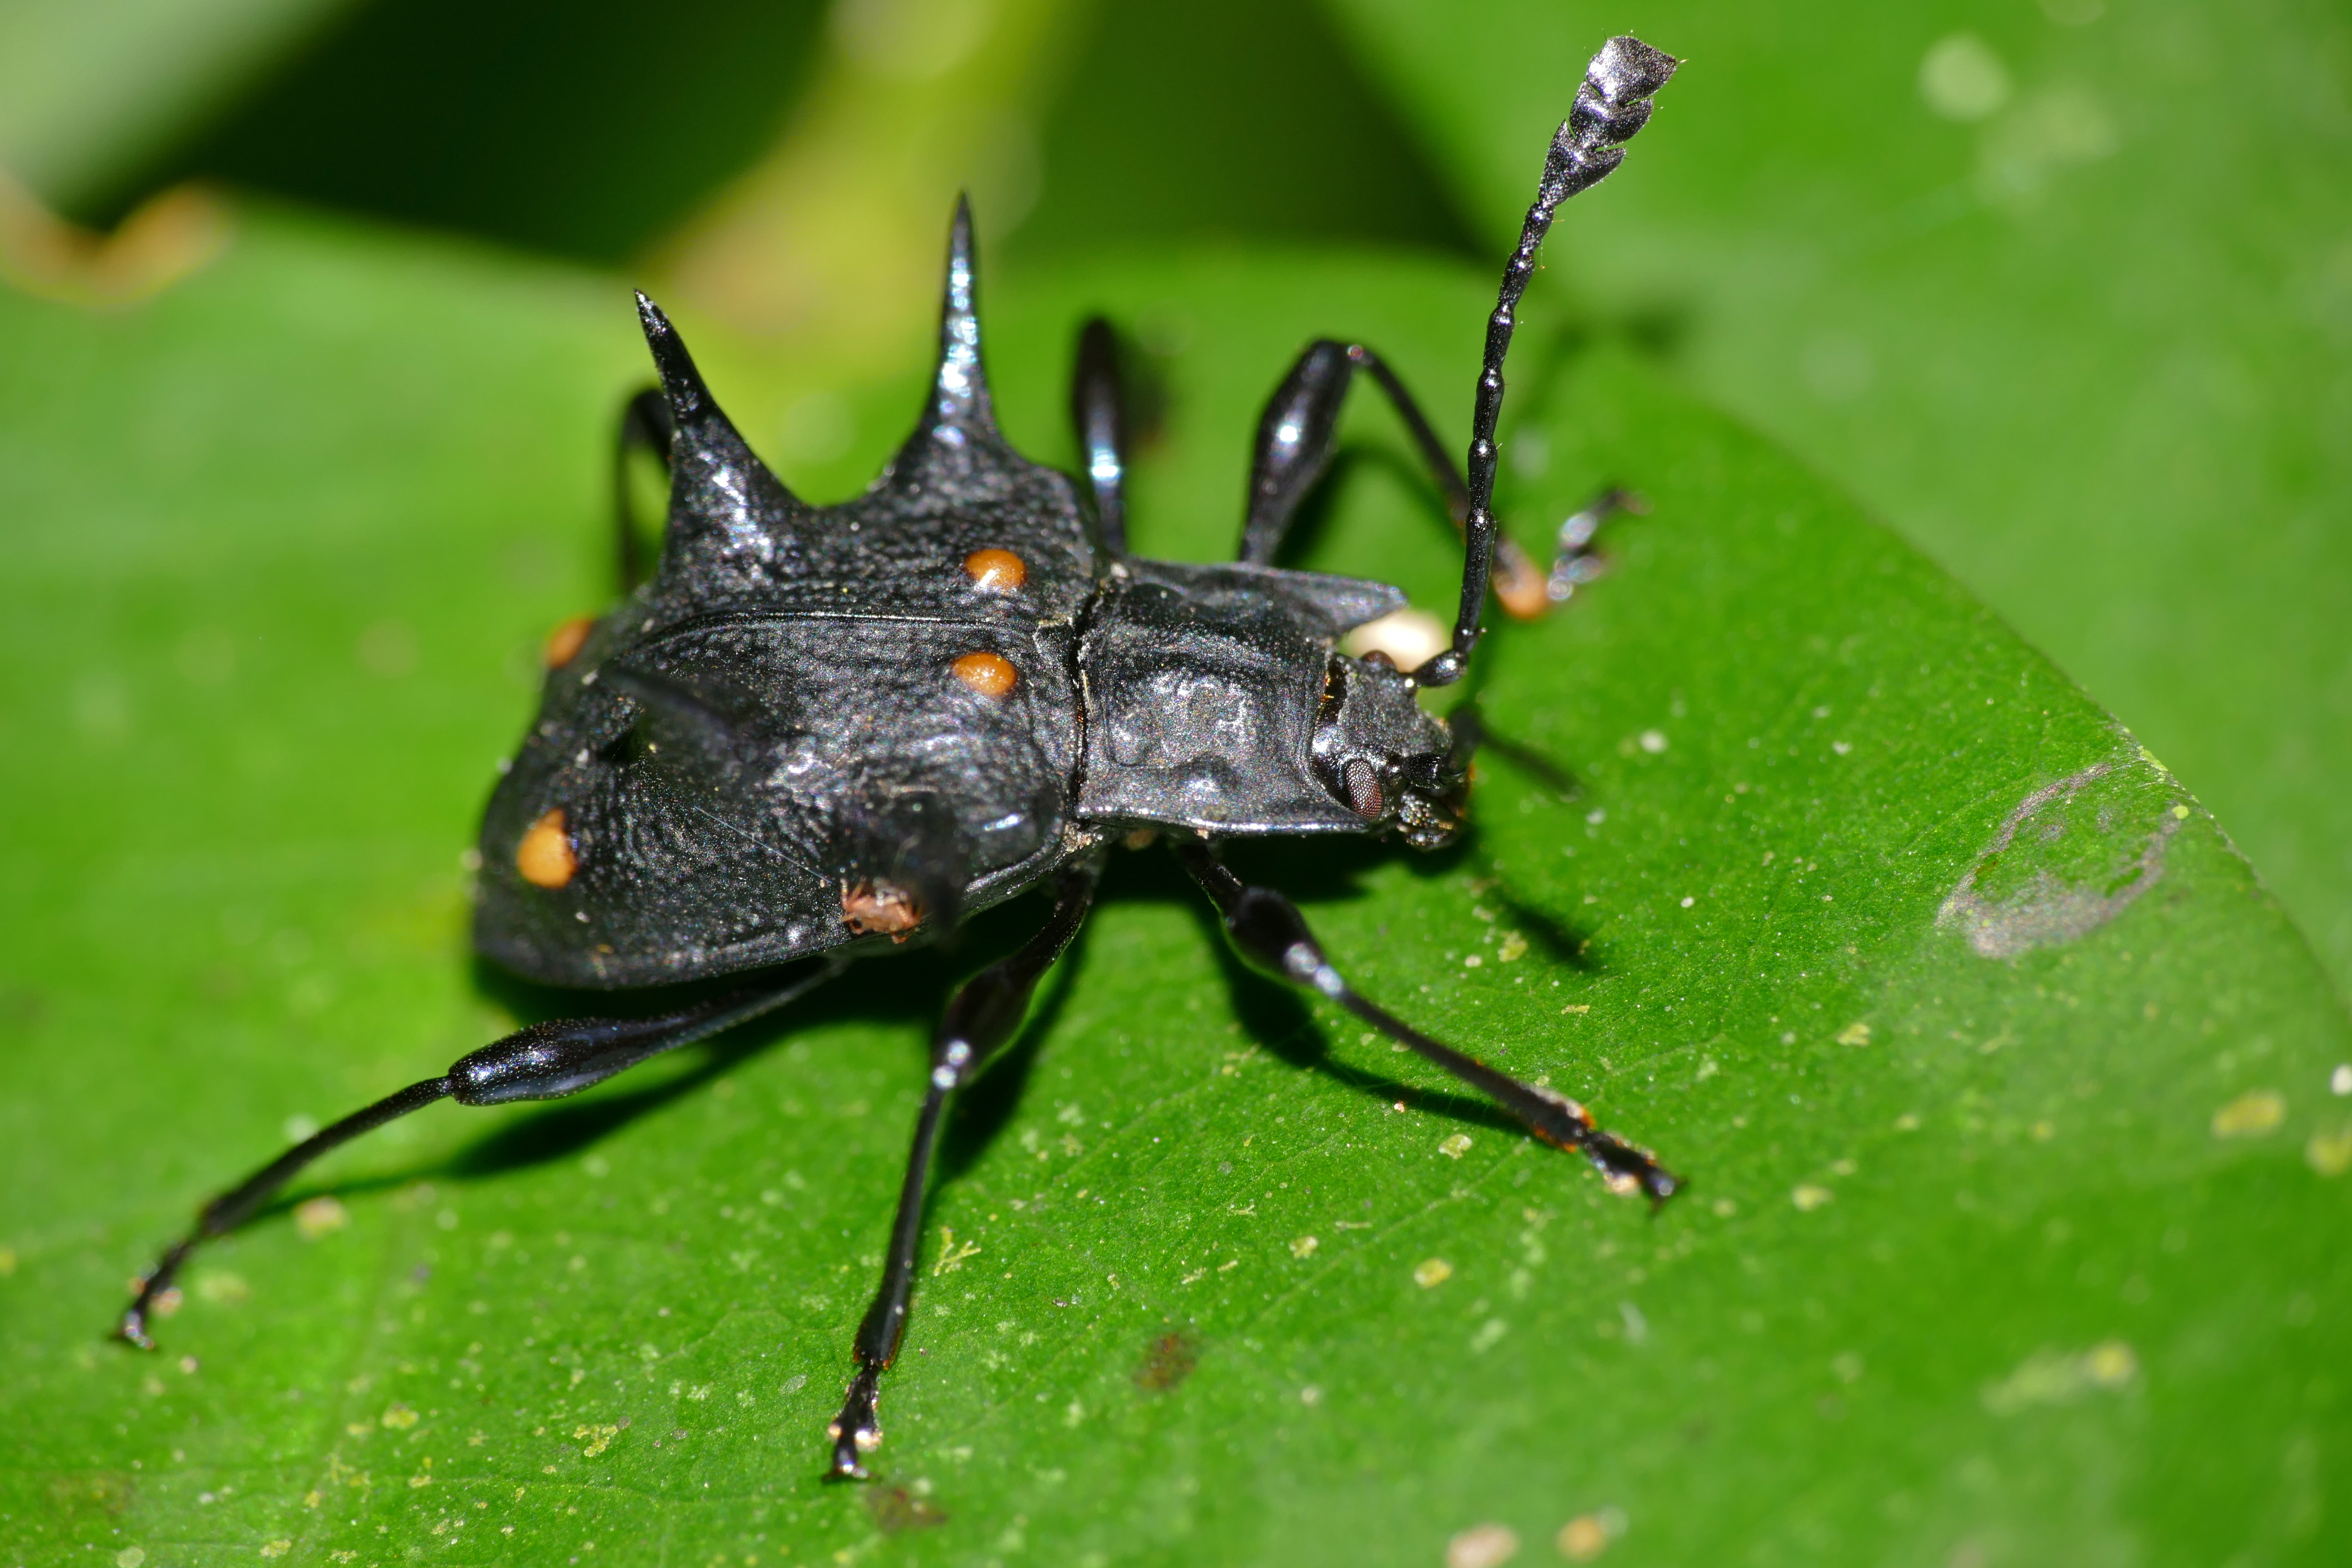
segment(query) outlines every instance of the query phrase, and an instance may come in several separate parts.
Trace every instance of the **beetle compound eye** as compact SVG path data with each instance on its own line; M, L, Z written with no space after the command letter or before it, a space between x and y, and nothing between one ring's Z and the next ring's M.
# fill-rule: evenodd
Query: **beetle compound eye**
M595 616L583 615L564 621L551 631L543 647L544 666L551 671L567 666L577 655L595 625Z
M517 868L525 880L542 889L556 889L566 886L577 872L577 858L566 829L563 811L560 807L544 813L523 835L517 854Z
M986 548L971 552L962 563L977 589L983 593L1003 594L1016 591L1025 584L1027 573L1025 564L1016 553L999 548Z
M1356 758L1347 762L1342 772L1351 807L1358 815L1370 820L1377 819L1382 815L1385 801L1376 769L1365 759Z
M1012 663L996 654L985 651L973 651L961 656L953 662L951 668L956 678L976 692L991 698L1002 697L1013 690L1018 679L1017 672Z

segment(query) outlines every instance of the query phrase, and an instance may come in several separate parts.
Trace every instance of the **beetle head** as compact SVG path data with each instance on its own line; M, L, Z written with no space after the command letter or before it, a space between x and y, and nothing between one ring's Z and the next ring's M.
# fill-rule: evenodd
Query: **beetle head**
M1415 680L1376 650L1361 659L1336 653L1331 656L1313 744L1316 770L1324 785L1371 826L1395 832L1416 848L1436 848L1449 843L1460 830L1467 771L1455 764L1454 739L1444 722L1421 711Z

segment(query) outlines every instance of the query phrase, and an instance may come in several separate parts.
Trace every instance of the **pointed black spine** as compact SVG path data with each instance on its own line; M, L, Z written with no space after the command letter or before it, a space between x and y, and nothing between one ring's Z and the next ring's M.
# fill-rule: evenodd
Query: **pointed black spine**
M961 445L965 431L995 433L992 399L982 358L979 320L976 306L977 268L969 195L960 195L952 219L941 314L940 355L934 380L932 411L933 435L951 446Z
M640 291L636 297L641 323L675 424L670 456L672 499L663 551L663 574L694 581L697 570L722 574L758 573L779 561L778 552L791 550L790 521L806 510L761 463L713 398L677 332L663 311Z
M713 405L709 392L684 343L664 311L641 290L635 295L643 331L676 423L681 429L700 420Z

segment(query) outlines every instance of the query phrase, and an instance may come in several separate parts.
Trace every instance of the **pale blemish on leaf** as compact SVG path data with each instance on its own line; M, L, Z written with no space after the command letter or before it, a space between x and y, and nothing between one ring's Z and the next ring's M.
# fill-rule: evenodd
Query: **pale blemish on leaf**
M305 1241L315 1241L345 1226L349 1221L348 1210L332 1195L322 1195L306 1201L297 1206L294 1213L297 1232Z
M2117 1390L2127 1386L2138 1374L2138 1363L2130 1346L2121 1340L2107 1340L2080 1352L2037 1350L2005 1378L1986 1387L1981 1397L1986 1409L1995 1415L2011 1415L2036 1405L2051 1405L2069 1402L2092 1390Z
M2263 1136L2276 1130L2285 1120L2286 1105L2284 1097L2275 1090L2263 1089L2246 1092L2216 1110L2211 1119L2211 1132L2217 1139Z
M1555 1543L1560 1554L1572 1563L1589 1562L1600 1555L1607 1547L1611 1533L1598 1514L1588 1513L1570 1518L1556 1534Z
M1446 1568L1497 1568L1517 1553L1520 1545L1517 1534L1500 1523L1482 1523L1458 1532L1448 1541L1445 1558Z
M239 1305L249 1300L251 1292L247 1282L239 1275L227 1271L207 1270L196 1279L195 1287L198 1297L208 1303L218 1305Z
M2163 782L2102 762L2032 792L2014 808L1992 840L1938 909L1937 925L1963 931L1972 949L1985 958L2004 959L2074 941L2112 920L2161 879L2168 843L2183 821Z
M965 1260L979 1254L982 1250L975 1242L966 1241L959 1246L951 1227L942 1227L940 1253L933 1272L935 1278L961 1268Z

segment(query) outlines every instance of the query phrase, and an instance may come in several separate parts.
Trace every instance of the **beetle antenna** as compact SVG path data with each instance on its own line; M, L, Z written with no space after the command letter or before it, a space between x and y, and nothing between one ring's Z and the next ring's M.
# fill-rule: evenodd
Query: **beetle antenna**
M1505 269L1496 308L1489 318L1468 457L1470 500L1464 578L1452 645L1413 672L1422 686L1446 686L1461 679L1479 636L1498 532L1491 508L1497 458L1496 438L1505 383L1502 372L1515 326L1515 310L1535 270L1536 257L1559 205L1605 178L1623 160L1623 144L1644 126L1652 111L1651 96L1671 78L1679 61L1628 36L1611 38L1589 65L1570 115L1552 139L1535 201L1528 210L1516 248Z

